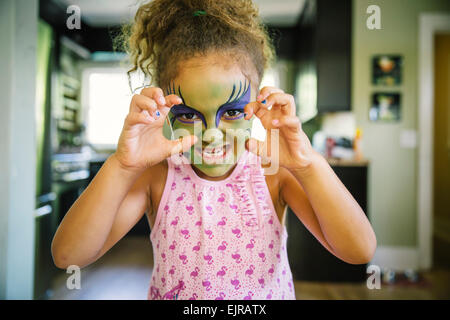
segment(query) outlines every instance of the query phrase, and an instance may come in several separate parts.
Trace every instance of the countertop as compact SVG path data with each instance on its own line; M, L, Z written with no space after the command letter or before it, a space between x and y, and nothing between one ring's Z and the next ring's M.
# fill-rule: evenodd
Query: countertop
M331 165L329 166L338 166L357 167L369 166L369 161L366 159L357 160L355 159L344 159L330 158L326 158L327 162Z

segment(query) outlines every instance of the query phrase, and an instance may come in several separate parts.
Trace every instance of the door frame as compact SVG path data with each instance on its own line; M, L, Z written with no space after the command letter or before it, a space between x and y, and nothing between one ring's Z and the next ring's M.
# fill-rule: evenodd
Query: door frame
M419 268L424 269L432 268L433 199L433 166L434 156L433 152L434 104L434 34L442 32L450 32L450 14L434 13L425 13L419 15L419 60L418 64L419 68L418 87L418 129L419 137L418 160L418 182L417 199L418 217L417 221L418 243L419 248L418 257Z

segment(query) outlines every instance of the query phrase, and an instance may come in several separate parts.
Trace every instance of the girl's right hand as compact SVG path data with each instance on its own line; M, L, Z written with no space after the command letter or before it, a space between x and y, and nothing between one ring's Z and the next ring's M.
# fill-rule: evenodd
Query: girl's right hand
M176 95L169 95L164 97L163 91L160 88L154 87L143 89L140 94L134 95L131 101L129 113L125 119L123 128L118 143L117 149L114 155L123 168L139 172L160 162L171 155L189 150L193 144L197 141L197 137L193 136L186 136L181 139L175 140L169 140L164 137L162 129L168 113L171 107L182 102L181 98Z

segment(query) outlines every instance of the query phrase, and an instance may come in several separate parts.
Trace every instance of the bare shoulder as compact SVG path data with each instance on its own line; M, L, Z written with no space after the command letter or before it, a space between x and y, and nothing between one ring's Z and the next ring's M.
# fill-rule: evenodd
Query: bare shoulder
M269 184L275 188L279 191L284 183L289 179L291 175L289 171L286 168L280 167L278 171L274 174L270 175L265 175L267 184L269 185Z
M165 159L163 161L155 165L144 170L143 172L136 181L134 185L134 188L141 190L145 189L147 192L150 191L153 186L157 184L167 171L167 163Z
M148 178L148 182L149 190L150 190L156 186L161 184L161 182L165 181L167 174L168 168L168 164L166 159L159 163L147 169L145 173Z

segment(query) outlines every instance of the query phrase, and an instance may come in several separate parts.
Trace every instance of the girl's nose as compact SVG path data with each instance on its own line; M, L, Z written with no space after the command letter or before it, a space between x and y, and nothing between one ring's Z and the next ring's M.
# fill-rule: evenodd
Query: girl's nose
M222 131L216 128L209 128L211 129L207 129L203 132L203 136L202 141L206 143L213 143L216 141L222 141L224 135Z

